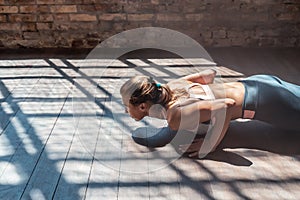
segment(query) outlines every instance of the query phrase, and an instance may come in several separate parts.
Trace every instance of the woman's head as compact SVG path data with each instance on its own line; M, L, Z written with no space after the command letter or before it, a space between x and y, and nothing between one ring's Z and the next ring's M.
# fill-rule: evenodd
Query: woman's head
M167 107L168 103L173 100L172 92L167 85L161 85L154 81L152 77L144 76L135 76L129 80L124 83L120 90L122 96L123 102L127 108L130 115L137 114L135 113L130 113L130 109L133 111L137 111L142 115L136 116L131 116L137 120L141 119L145 116L149 115L149 108L154 104L159 104L164 107Z

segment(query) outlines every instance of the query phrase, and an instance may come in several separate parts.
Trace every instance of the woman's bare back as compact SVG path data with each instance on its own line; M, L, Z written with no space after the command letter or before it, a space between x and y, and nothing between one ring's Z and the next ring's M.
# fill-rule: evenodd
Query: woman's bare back
M206 85L210 88L211 94L207 94L207 92L203 88L204 85L199 84L194 86L193 82L186 80L182 79L178 79L176 80L170 81L167 85L169 86L172 91L178 90L182 92L183 93L187 93L181 97L185 99L189 102L194 102L187 100L191 97L200 96L208 96L207 100L208 99L221 99L228 98L232 99L236 102L235 107L234 109L233 107L233 116L234 118L238 118L242 116L242 108L244 99L245 89L243 84L239 82L221 83L215 83Z

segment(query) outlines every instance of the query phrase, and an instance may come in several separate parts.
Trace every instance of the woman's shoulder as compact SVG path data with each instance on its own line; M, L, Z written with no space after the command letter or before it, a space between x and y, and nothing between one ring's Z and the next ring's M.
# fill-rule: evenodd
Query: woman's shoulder
M184 107L200 101L201 101L201 100L194 98L188 98L184 99L180 99L176 100L171 106L170 105L167 111L168 113L172 115L172 114L176 113L182 109Z
M179 120L180 118L180 106L177 102L175 103L174 103L168 108L167 113L167 118L168 126L173 130L179 130L176 128L176 124L177 124L181 121Z

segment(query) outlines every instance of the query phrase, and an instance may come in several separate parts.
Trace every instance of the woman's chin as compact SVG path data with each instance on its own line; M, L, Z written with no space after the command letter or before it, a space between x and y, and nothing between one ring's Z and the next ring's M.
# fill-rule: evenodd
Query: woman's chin
M141 121L144 117L140 118L132 118L136 121Z

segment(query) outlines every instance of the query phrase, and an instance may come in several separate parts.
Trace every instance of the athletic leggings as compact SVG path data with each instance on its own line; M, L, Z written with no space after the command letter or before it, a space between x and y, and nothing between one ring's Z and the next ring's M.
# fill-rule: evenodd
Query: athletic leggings
M253 116L249 118L266 122L282 129L300 131L300 86L290 83L286 82L282 80L277 77L269 75L254 75L240 81L244 84L245 88L245 94L243 107L243 111L251 111L253 114Z
M300 131L300 86L283 81L277 77L268 75L254 75L240 81L245 85L245 94L243 108L244 113L248 110L253 115L249 118L266 122L282 129ZM158 133L150 137L146 137L145 135L141 135L143 131L139 132L138 130L131 135L135 142L141 145L151 147L160 147L170 143L176 134L176 131L172 131L169 127L166 127L161 129Z

